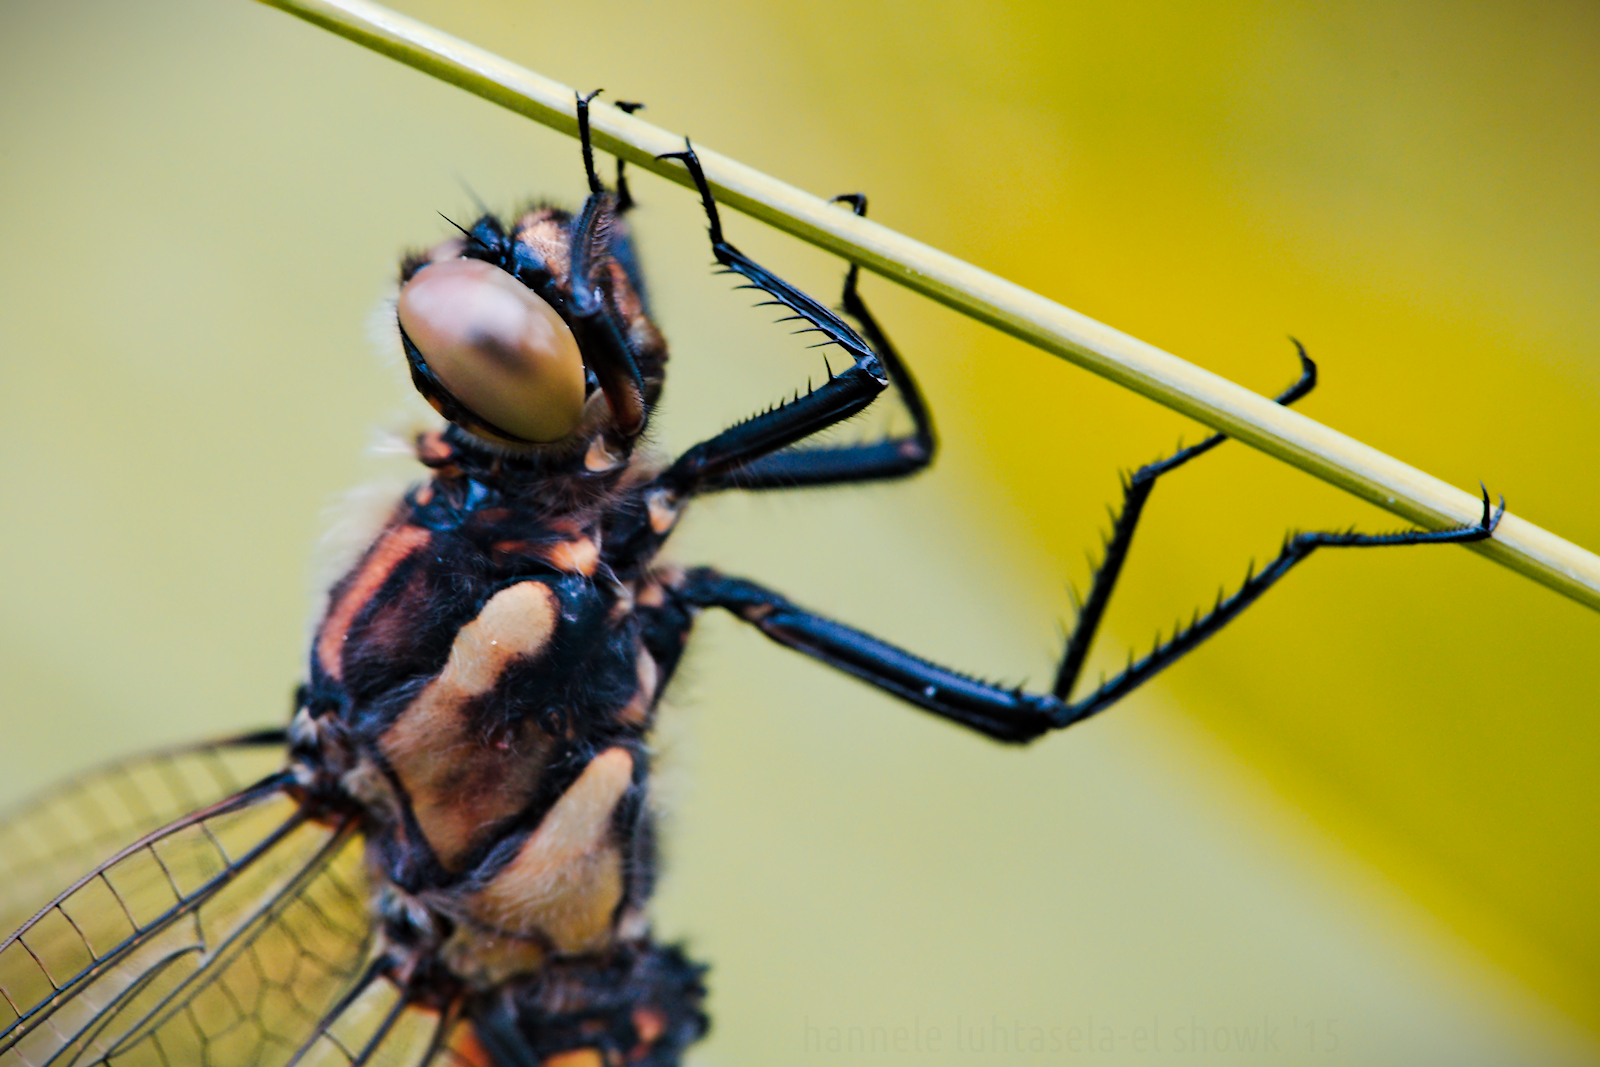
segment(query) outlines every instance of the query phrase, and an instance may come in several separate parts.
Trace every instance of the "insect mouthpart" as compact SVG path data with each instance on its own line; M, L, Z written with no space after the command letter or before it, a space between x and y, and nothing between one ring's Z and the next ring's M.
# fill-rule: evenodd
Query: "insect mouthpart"
M428 264L405 283L398 299L398 318L415 385L440 414L470 431L518 444L549 443L569 436L582 421L586 394L586 372L580 349L570 327L549 303L495 264L462 257Z

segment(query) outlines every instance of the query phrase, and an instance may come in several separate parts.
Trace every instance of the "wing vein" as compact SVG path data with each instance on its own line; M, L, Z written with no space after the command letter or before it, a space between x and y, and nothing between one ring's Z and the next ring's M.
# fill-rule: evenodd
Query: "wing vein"
M190 893L183 892L153 845L205 820L238 811L280 792L290 779L281 772L244 791L150 833L126 847L68 888L13 934L0 943L0 954L16 942L32 957L53 988L53 994L33 1005L0 1033L0 1053L10 1049L60 1006L160 931L193 912L240 874L252 860L270 849L309 818L304 808L299 808L236 863L232 863ZM167 878L177 903L145 924L134 923L131 935L64 984L58 982L24 937L47 916L54 913L69 919L63 905L84 886L101 877L124 860L141 852L153 858ZM112 886L113 895L121 897Z
M251 947L308 885L324 871L357 830L359 824L353 819L344 822L335 833L304 861L303 866L244 920L207 955L205 963L163 996L105 1054L112 1057L148 1037L159 1042L158 1033L177 1012L191 1007L194 997L209 986L212 977L224 973L243 951Z

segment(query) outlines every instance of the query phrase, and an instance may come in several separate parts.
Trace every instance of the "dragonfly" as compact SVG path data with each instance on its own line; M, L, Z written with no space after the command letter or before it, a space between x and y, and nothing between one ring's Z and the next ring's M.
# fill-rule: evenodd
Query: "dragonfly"
M1506 506L1484 494L1480 521L1444 531L1294 533L1264 568L1114 676L1084 687L1081 676L1156 480L1224 443L1219 433L1128 475L1104 553L1047 690L1001 686L938 664L806 607L751 579L673 562L661 552L697 496L900 480L927 468L938 450L932 417L912 373L860 296L858 267L848 267L838 312L758 264L729 242L692 144L675 154L700 196L715 263L845 359L822 382L665 460L641 446L664 387L668 346L648 315L626 218L634 205L620 160L612 188L599 179L589 134L589 95L575 104L589 195L576 214L544 205L506 221L487 213L453 237L402 262L395 326L415 387L445 421L415 436L414 454L428 476L404 493L363 555L329 590L287 726L115 762L32 799L0 821L0 1001L0 1065L412 1065L590 1067L675 1064L707 1031L705 965L654 937L648 909L657 871L649 744L658 709L701 613L720 608L782 645L992 741L1022 745L1102 712L1224 627L1317 549L1459 543L1491 538ZM847 444L820 436L889 394L909 416L910 431ZM1316 365L1296 342L1301 374L1276 400L1290 405L1316 386ZM864 214L862 195L835 198Z

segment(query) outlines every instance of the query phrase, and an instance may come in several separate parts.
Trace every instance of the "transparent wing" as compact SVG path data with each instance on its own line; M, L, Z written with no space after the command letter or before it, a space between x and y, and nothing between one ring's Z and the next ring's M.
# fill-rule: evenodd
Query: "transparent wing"
M404 1000L397 988L373 968L328 1015L289 1062L289 1067L493 1067L486 1058L474 1061L454 1056L449 1047L448 1037L459 1027L456 1007L440 1011Z
M132 757L88 771L0 812L0 935L11 932L58 892L118 848L186 814L208 806L260 780L283 765L285 738L280 729Z
M282 1065L291 1061L363 977L371 950L372 932L358 833L354 819L318 819L284 790L288 780L281 774L145 835L79 880L0 944L0 1067L107 1064L122 1067L198 1065Z

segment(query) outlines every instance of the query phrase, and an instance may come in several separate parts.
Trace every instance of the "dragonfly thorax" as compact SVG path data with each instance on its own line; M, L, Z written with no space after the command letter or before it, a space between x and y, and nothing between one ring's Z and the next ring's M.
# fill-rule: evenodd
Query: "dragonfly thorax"
M686 636L691 615L670 596L678 574L651 566L660 537L624 468L600 480L611 487L587 503L567 507L550 488L571 481L559 468L470 453L441 434L420 437L417 451L436 476L407 494L361 559L333 589L317 632L293 730L296 774L305 789L366 821L370 878L391 906L394 950L438 960L470 988L489 988L559 957L593 955L648 934L644 914L653 864L645 740L656 702Z

